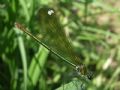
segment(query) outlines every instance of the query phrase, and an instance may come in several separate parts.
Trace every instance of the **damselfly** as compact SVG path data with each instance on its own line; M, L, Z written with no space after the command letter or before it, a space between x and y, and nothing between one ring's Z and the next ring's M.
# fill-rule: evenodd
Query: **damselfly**
M39 32L28 32L30 31L25 28L25 27L18 23L15 23L15 26L27 34L34 39L40 44L44 46L46 48L51 51L51 53L55 54L57 56L62 60L63 60L68 63L76 69L78 73L82 75L86 73L87 71L86 69L79 58L74 54L74 51L70 42L67 38L63 30L63 27L61 26L58 18L55 11L52 9L48 8L44 7L46 8L41 8L38 13L40 29ZM42 40L40 37L41 34Z

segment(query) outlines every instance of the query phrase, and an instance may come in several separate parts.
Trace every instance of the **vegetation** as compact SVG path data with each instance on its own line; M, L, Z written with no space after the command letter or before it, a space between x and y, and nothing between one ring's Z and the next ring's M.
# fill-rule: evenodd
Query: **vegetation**
M120 88L120 42L120 31L119 29L120 25L119 19L120 13L119 0L1 0L0 3L0 64L0 90L55 90L53 89L62 90L119 90ZM32 38L27 35L19 30L22 28L15 27L15 22L20 22L24 29L30 31L34 36L38 37L41 42L48 46L48 48L45 47L39 43L39 44ZM87 73L84 73L84 69L81 69L81 73L85 75L78 74L73 66L79 63L85 65L87 69ZM52 50L58 54L57 56ZM78 55L78 59L74 58ZM73 63L71 65L67 62ZM68 62L65 61L67 59Z

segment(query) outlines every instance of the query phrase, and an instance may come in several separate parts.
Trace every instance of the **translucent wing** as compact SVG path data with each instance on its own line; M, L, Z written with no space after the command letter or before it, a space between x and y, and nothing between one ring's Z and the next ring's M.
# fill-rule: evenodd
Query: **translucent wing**
M41 40L53 50L59 54L60 55L67 59L71 62L77 65L80 65L81 64L79 58L76 57L73 50L72 46L66 36L61 25L60 24L59 19L56 14L56 12L52 9L48 8L44 7L46 8L42 8L39 10L38 17L39 17L40 31L36 34L40 33L38 34L42 34L42 38ZM50 15L49 12L51 11L52 11Z

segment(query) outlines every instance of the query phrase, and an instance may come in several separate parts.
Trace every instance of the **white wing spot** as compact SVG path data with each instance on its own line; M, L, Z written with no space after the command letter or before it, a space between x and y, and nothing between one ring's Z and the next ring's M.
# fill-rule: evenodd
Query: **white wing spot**
M55 12L53 10L48 10L48 15L51 15Z

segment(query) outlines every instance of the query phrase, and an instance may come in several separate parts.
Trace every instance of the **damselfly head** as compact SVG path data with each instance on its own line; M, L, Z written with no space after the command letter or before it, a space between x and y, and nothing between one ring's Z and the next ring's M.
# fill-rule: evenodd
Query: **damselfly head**
M84 64L83 64L76 66L76 70L79 75L86 75L87 73L87 69Z
M81 75L85 76L84 75L89 79L92 79L93 77L93 72L88 70L84 64L76 66L76 68L77 74L83 76Z

